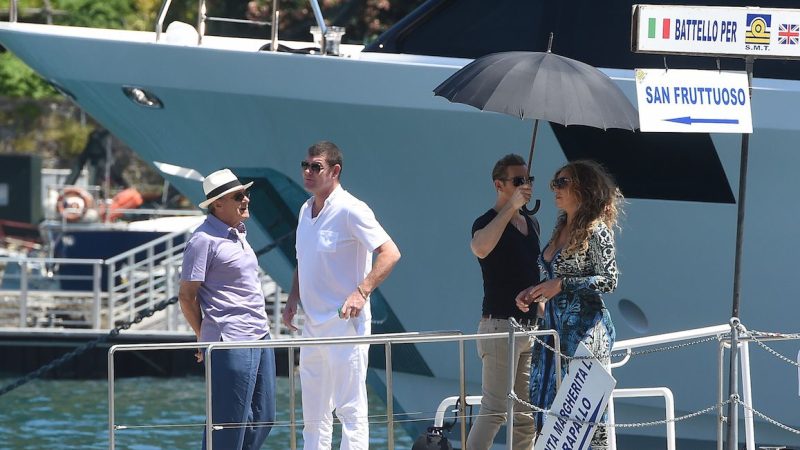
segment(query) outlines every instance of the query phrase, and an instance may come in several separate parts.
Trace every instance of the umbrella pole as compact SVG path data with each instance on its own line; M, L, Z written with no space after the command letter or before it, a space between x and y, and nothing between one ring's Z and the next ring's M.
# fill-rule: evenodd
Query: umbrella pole
M538 127L539 119L534 120L534 126L532 139L529 156L528 163L528 176L532 175L531 174L532 168L532 160L534 152L536 139L538 131ZM536 199L534 206L532 210L528 210L527 206L523 206L522 210L525 214L530 215L536 214L540 208L541 203L539 199Z
M531 171L532 166L532 162L538 130L538 124L539 120L537 118L534 122L534 125L532 138L529 155L528 163L529 175Z
M738 206L737 213L737 228L735 250L735 257L732 316L730 320L731 328L729 379L729 392L728 417L727 450L735 450L738 445L738 403L739 399L738 390L738 335L740 296L740 286L742 251L744 227L746 191L748 157L749 153L749 134L742 133ZM749 98L752 99L752 82L754 57L748 56L745 61L749 88Z

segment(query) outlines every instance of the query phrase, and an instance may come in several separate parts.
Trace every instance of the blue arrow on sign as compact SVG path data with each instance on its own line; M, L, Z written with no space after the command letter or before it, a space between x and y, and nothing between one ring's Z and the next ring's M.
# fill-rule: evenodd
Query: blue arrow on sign
M663 119L666 121L691 125L695 123L701 123L724 124L738 124L740 120L736 119L724 119L702 118L693 118L690 116L683 117L679 117L670 119Z

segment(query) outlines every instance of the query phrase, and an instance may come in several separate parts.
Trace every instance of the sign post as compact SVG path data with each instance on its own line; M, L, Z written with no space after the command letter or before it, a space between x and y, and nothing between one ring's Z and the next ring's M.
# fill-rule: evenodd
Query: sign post
M747 81L747 108L752 96L753 63L756 58L800 59L800 9L781 9L773 8L649 5L634 5L632 13L632 51L640 53L670 54L739 57L744 58ZM745 212L749 136L752 132L752 127L749 132L742 130L738 207L731 325L731 350L729 377L729 393L727 446L728 450L735 450L738 442L738 336L742 248Z

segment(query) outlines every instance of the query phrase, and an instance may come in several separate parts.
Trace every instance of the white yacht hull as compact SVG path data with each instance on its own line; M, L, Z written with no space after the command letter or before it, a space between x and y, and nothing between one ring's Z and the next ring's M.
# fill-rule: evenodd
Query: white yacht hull
M369 204L401 249L404 258L380 290L406 331L477 329L482 293L481 274L468 245L472 221L494 203L490 169L499 157L509 152L528 153L532 123L449 103L432 95L432 89L468 61L457 59L365 54L351 58L256 52L264 41L208 38L203 47L156 44L154 34L0 23L0 42L42 75L72 93L80 106L148 161L166 162L208 173L221 167L272 169L301 184L299 162L310 144L323 139L334 141L344 150L343 186ZM605 297L620 339L725 323L730 318L737 205L629 199L617 242L621 276L618 291ZM798 278L797 209L800 125L792 111L800 101L800 81L755 80L753 99L754 133L751 137L743 267L741 319L750 330L796 331L796 302L792 282ZM637 358L614 373L620 387L668 386L673 390L679 415L717 404L717 345L709 343ZM775 419L796 428L800 426L797 369L752 346L754 406ZM556 214L546 182L566 159L549 127L542 127L537 142L535 196L544 202L539 217L546 241ZM441 396L457 395L458 350L455 346L420 345L416 347L438 381L452 379L452 389ZM714 134L713 140L733 191L738 192L740 136ZM707 416L678 424L678 437L711 441L716 439L715 417ZM274 279L288 289L294 264L278 251L261 257L261 263ZM760 421L755 436L759 443L800 445L799 436ZM125 85L139 86L159 96L165 108L147 109L133 103L121 91ZM619 400L615 409L619 423L651 420L625 412L643 413L638 405L657 406L658 402ZM441 398L425 395L396 398L404 411L433 411ZM643 312L647 322L628 321L617 305L622 298L634 302ZM479 382L480 366L473 346L467 346L467 376L474 387ZM196 202L202 195L200 183L175 177L170 181ZM634 102L632 71L607 70ZM258 248L273 242L263 226L254 226L253 247ZM663 426L620 430L627 434L663 435ZM798 344L774 344L785 356L797 355Z

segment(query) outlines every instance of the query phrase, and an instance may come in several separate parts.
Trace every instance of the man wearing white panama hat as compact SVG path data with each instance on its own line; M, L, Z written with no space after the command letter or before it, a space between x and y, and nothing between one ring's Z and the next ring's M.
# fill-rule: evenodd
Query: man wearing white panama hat
M202 183L206 199L198 205L209 210L206 220L193 234L185 248L179 295L180 305L186 320L195 332L199 342L269 340L269 324L259 278L257 257L246 239L246 229L243 222L249 217L249 194L247 190L253 183L242 184L228 168L211 173ZM275 363L273 350L258 347L215 351L212 363L212 419L215 424L249 424L215 429L212 436L214 448L241 450L258 450L268 435L275 417ZM197 352L198 363L203 360L203 353ZM204 433L203 448L207 445Z

